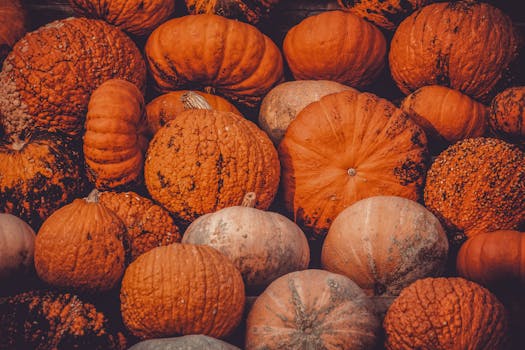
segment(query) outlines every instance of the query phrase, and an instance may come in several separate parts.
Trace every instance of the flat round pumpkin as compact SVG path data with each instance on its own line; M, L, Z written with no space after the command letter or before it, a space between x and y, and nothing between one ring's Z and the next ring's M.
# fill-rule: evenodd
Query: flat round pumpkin
M186 6L190 14L199 14L208 13L215 14L253 24L259 23L261 19L268 17L270 10L281 0L185 0Z
M0 23L3 23L0 27L0 66L4 59L17 41L26 33L26 14L23 8L21 0L2 0L0 3Z
M518 86L509 88L499 93L491 102L489 124L492 131L498 136L510 142L518 145L525 149L525 86Z

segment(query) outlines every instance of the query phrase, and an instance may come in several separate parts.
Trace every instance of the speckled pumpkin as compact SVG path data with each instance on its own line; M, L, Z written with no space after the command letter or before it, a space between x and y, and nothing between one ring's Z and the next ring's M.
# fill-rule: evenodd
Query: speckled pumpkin
M111 78L121 78L133 82L142 90L145 85L145 64L140 52L133 42L120 30L102 21L83 18L70 18L52 22L24 36L15 46L4 62L3 70L0 74L0 120L6 132L10 133L25 130L42 129L52 131L62 131L71 135L78 135L82 130L90 93L103 82Z
M131 260L135 260L138 256L156 247L166 245L181 241L181 235L178 228L169 214L165 209L155 204L149 199L141 196L133 192L101 192L98 199L101 204L115 213L122 221L126 227L125 239L127 243L128 256Z
M200 334L201 335L188 335L179 337L154 339L143 341L132 346L129 350L240 350L240 349L221 340Z
M274 281L256 300L248 316L246 330L245 350L282 349L298 350L303 349L347 349L364 350L373 349L378 339L380 323L374 314L371 301L357 285L347 277L321 270L306 270L287 274Z
M392 40L389 55L389 60L392 76L401 90L407 94L427 85L443 85L460 91L478 100L489 100L493 89L517 57L519 44L517 35L510 18L492 5L475 1L452 1L443 3L430 4L412 14L399 25Z
M0 298L0 329L1 349L26 349L39 350L62 349L119 350L126 350L126 340L123 334L115 332L110 326L108 320L103 313L99 312L92 304L85 302L75 295L46 291L33 291L4 298Z
M509 330L505 308L491 292L475 283L461 278L425 278L417 281L402 291L400 295L393 303L387 313L383 324L386 334L386 350L393 350L434 349L439 350L458 350L463 349L482 350L486 349L497 350L504 350Z
M13 215L4 213L0 213L0 279L3 283L13 277L20 278L20 276L32 270L34 265L33 263L35 232L29 225L19 218Z
M525 154L515 146L498 139L488 138L474 138L461 141L449 147L437 157L429 169L424 194L425 206L436 215L451 233L463 233L469 236L473 236L481 232L508 229L516 229L525 219Z
M0 211L18 216L30 225L34 230L38 230L42 222L58 208L72 201L77 196L85 194L85 181L81 167L82 161L78 145L74 144L70 139L56 134L35 133L35 134L23 136L4 137L0 142Z
M493 132L500 137L510 142L517 144L525 150L525 86L519 86L506 89L501 92L493 99L490 110L489 124Z
M109 23L114 25L129 33L137 35L145 35L149 33L172 15L175 9L175 0L102 0L68 0L74 10L81 15L89 17L102 19Z
M144 155L147 147L144 97L138 88L133 84L127 81L119 79L110 79L99 86L92 94L89 102L85 125L85 132L83 138L83 147L88 179L99 189L116 189L129 187L142 182Z
M145 48L147 60L153 80L160 93L187 88L212 91L229 99L250 106L255 106L272 87L283 80L283 65L281 53L276 45L265 35L251 25L211 14L185 16L167 21L156 29L148 39Z
M56 287L73 289L80 292L97 293L110 290L117 286L124 272L124 251L123 240L126 229L121 220L110 210L98 202L98 191L93 190L87 198L78 199L54 212L43 224L38 233L35 242L35 253L34 258L36 271L39 277L47 283Z
M26 33L26 15L20 0L0 0L0 66L4 59L17 41Z
M257 24L262 19L266 18L271 10L280 0L185 0L186 6L190 14L197 14L208 13L215 14L253 24Z
M120 296L122 317L127 328L136 336L142 339L166 337L175 335L202 334L217 338L221 338L230 334L240 322L245 302L244 286L240 272L234 266L226 256L211 247L175 243L170 245L155 248L142 255L127 268L122 283Z
M392 195L417 200L421 198L424 178L427 168L427 142L424 132L401 111L388 101L369 93L356 93L351 90L325 96L304 108L290 125L279 147L279 152L282 168L282 183L285 207L292 213L294 219L312 239L324 238L331 223L342 210L363 198L380 195Z

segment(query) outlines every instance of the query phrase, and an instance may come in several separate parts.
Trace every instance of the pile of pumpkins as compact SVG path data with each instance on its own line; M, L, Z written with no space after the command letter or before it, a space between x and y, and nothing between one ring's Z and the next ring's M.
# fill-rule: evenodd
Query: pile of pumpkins
M26 15L19 0L0 1L0 126L0 349L254 349L507 349L513 342L511 329L518 326L499 294L505 287L523 292L525 285L525 192L525 85L512 71L519 62L523 42L508 16L494 6L478 1L383 0L339 1L340 9L309 16L289 30L280 48L257 25L271 14L279 0L185 0L188 14L177 14L173 0L69 0L79 17L58 20L26 33ZM385 75L385 68L405 98L392 102L366 90ZM19 287L21 280L35 278L30 286ZM102 299L114 313L97 306Z

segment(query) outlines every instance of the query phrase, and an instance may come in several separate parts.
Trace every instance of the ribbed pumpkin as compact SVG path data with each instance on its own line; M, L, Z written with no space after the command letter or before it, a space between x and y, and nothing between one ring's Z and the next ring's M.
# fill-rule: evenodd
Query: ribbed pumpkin
M281 83L270 91L264 98L259 111L258 124L268 135L274 144L278 145L282 139L290 123L304 107L313 102L317 101L322 97L329 94L354 89L336 82L325 80L298 80Z
M418 203L405 198L392 196L376 196L359 201L342 211L336 218L330 227L322 248L322 264L324 269L347 276L363 289L369 295L382 296L397 296L403 288L420 278L438 276L444 272L448 249L447 236L438 219L424 207Z
M54 212L44 223L38 232L35 242L35 265L38 276L47 283L56 287L73 289L80 292L95 293L107 291L117 286L124 272L124 250L123 241L126 228L120 219L110 210L98 202L98 191L94 190L85 199L78 199Z
M487 100L495 87L518 54L518 39L510 18L498 9L486 3L473 1L454 1L450 2L431 4L417 11L402 22L395 32L390 48L389 59L392 76L401 90L407 94L427 85L443 85L460 91L476 99Z
M276 45L266 36L251 25L211 14L185 16L167 21L156 29L149 37L145 47L145 52L153 80L160 93L187 88L213 91L231 100L250 106L256 105L269 90L283 79L283 65L281 53Z
M461 278L425 278L417 281L404 289L388 310L383 324L386 334L386 350L395 350L429 349L442 350L458 350L463 349L482 350L487 349L496 350L505 349L508 331L508 323L505 308L491 292L475 283Z
M137 35L145 35L149 33L172 15L175 9L175 0L102 0L69 0L69 2L77 13L84 16L101 19L120 28L129 33Z
M129 350L203 350L240 350L236 347L218 339L202 335L187 335L182 337L166 338L154 339L143 341L132 346Z
M57 209L85 192L85 180L83 176L81 167L82 161L78 145L74 144L71 140L57 134L35 133L31 135L12 135L12 137L4 137L0 142L0 211L18 216L30 225L34 230L38 230L42 222Z
M515 146L498 139L488 138L474 138L461 141L449 147L436 158L428 171L424 195L425 206L436 215L451 233L463 232L469 237L485 231L516 229L525 219L525 154Z
M2 23L0 26L0 66L4 59L14 45L26 32L26 15L20 0L0 0L0 23Z
M380 30L373 25L361 18L348 12L338 11L328 11L313 16L309 16L288 31L284 40L283 49L286 60L293 75L296 80L331 80L357 88L361 88L371 84L379 75L384 68L386 51L386 41Z
M401 111L388 101L369 93L356 93L351 90L325 96L304 108L290 125L279 147L279 152L282 168L282 182L285 206L292 214L294 219L311 238L320 238L326 235L328 228L339 212L361 199L379 195L393 195L415 200L420 199L427 166L427 150L425 133Z
M203 107L201 107L192 103L188 97L188 90L177 91L169 92L158 97L149 102L146 107L146 114L149 134L154 135L160 127L164 126L170 120L175 119L178 114L189 109L198 109ZM196 93L206 100L206 101L213 110L232 112L242 116L242 115L237 108L225 99L219 96L202 92L196 92L192 91L192 93Z
M111 78L121 78L133 82L142 90L145 85L145 64L140 52L134 43L120 30L102 21L83 18L70 18L52 22L26 35L14 46L13 50L6 59L0 77L0 118L6 133L24 130L43 129L53 131L62 131L72 135L79 135L82 130L90 94L103 82Z
M271 10L280 0L185 0L186 6L190 14L215 14L253 24L257 24L262 19L266 18Z
M90 98L85 126L85 133L83 137L83 146L88 178L98 189L112 189L129 187L142 181L144 154L147 148L146 129L146 124L143 95L135 85L127 81L119 79L110 79L99 86L93 93Z
M33 269L33 261L35 233L29 225L19 218L13 215L4 213L0 213L0 281L5 281L14 276L20 277L20 273L23 274Z
M122 221L126 227L126 232L125 236L129 258L133 261L140 255L156 247L166 245L181 241L181 235L178 228L169 214L165 209L160 206L155 204L149 199L141 196L133 192L100 192L98 201L107 208L114 212Z
M256 300L248 316L246 330L245 350L262 349L348 349L364 350L372 349L376 343L380 327L379 321L373 313L372 303L359 287L347 277L321 270L306 270L287 274L274 281Z
M493 100L491 105L489 123L492 131L500 137L510 142L515 143L525 149L525 86L519 86L506 89L497 95Z
M488 121L488 108L484 105L457 91L449 88L437 85L432 85L423 87L406 97L402 103L400 108L414 121L423 128L428 138L433 151L438 153L450 144L465 138L478 137L484 134Z
M210 247L175 243L170 245L156 248L142 255L127 268L122 283L120 296L122 317L127 328L136 336L142 339L163 337L176 335L201 334L219 338L229 335L239 324L243 312L245 300L244 287L241 275L227 257Z
M207 214L196 219L187 229L182 240L183 243L206 245L211 246L227 256L241 272L246 287L249 292L258 291L265 287L278 277L297 270L305 270L308 266L310 257L308 243L304 234L298 226L292 221L278 213L268 212L253 208L256 200L254 192L250 192L245 196L241 206L234 206L222 209L216 212Z

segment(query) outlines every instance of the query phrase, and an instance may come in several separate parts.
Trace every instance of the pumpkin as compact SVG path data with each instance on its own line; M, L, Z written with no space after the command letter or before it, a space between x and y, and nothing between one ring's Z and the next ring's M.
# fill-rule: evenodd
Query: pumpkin
M166 337L175 335L202 334L217 338L227 337L240 323L245 301L244 287L241 275L227 257L211 247L175 243L170 245L155 248L140 256L126 268L120 293L122 320L132 334L142 339Z
M208 245L218 250L229 258L241 273L246 287L248 291L261 290L277 278L287 273L298 270L303 270L308 267L310 255L308 243L304 234L294 222L277 213L267 212L254 208L256 199L255 193L251 192L246 194L241 206L234 206L225 208L213 213L206 214L196 219L186 230L181 243Z
M447 259L448 247L447 235L436 217L420 204L406 198L391 196L375 196L358 201L339 213L330 227L322 248L322 264L324 269L347 276L363 289L370 296L398 296L402 289L416 280L424 277L437 276L444 272Z
M146 57L154 83L160 92L164 92L186 88L197 89L204 89L208 92L212 91L230 100L249 106L255 106L269 90L283 79L283 65L281 53L276 45L265 35L251 25L211 14L185 16L170 20L159 26L148 38L145 48Z
M489 100L493 89L518 55L518 38L510 18L498 9L489 4L473 1L455 1L451 2L430 4L415 12L402 22L397 29L392 40L389 55L391 73L401 91L408 94L426 85L442 85L452 88L479 100Z
M98 202L98 190L93 190L87 198L77 199L54 212L43 224L38 232L35 242L35 253L34 258L36 271L39 277L48 284L61 288L68 288L87 293L98 293L110 290L117 286L124 272L124 247L122 241L126 230L124 224L114 213Z
M185 0L187 9L190 14L199 14L208 13L215 14L253 24L257 24L262 19L267 18L270 11L280 0Z
M77 14L83 16L102 19L109 23L114 25L131 34L138 35L145 35L149 33L172 15L175 9L175 1L171 0L106 0L102 1L88 0L68 0Z
M306 18L287 32L283 45L283 51L290 70L296 80L332 80L356 88L362 88L368 86L379 76L385 65L386 41L380 30L373 25L361 18L348 12L338 11L328 11Z
M428 154L425 133L401 111L388 101L369 93L357 93L353 91L344 91L339 93L328 95L304 108L292 122L279 146L279 152L282 168L282 185L285 208L292 214L294 219L311 239L324 238L330 225L339 212L361 199L379 195L392 195L417 200L421 198Z
M508 322L504 306L491 292L475 283L458 277L454 278L430 278L420 279L404 289L388 310L383 323L386 335L386 350L433 349L439 350L464 349L480 350L485 349L506 349L505 345L508 329Z
M386 30L393 31L398 26L401 21L414 11L433 1L431 0L356 0L338 0L339 4L342 8L347 9L352 13L365 19Z
M146 115L149 135L153 135L170 120L175 119L178 114L189 109L203 108L203 107L192 105L191 100L187 98L188 94L188 90L182 90L167 93L157 97L147 104L146 109ZM212 109L221 111L232 112L242 116L241 112L239 112L237 108L225 99L216 95L199 92L191 92L197 94L204 98Z
M478 137L484 134L488 120L488 108L484 105L474 100L458 91L445 87L437 85L433 85L423 87L406 97L403 101L400 108L424 130L435 153L438 153L450 144L465 138Z
M274 281L256 300L248 316L246 330L245 350L260 349L372 349L377 342L380 326L379 321L373 313L371 302L361 289L351 280L344 276L321 270L306 270L289 273Z
M135 85L127 81L119 79L110 79L99 86L90 97L85 125L85 133L83 137L83 146L88 178L98 189L111 189L124 188L142 182L144 155L147 147L146 126L143 95Z
M518 86L509 88L499 93L493 100L490 109L489 123L492 131L498 136L510 142L517 144L523 148L525 147L525 86Z
M134 43L120 30L102 21L83 18L69 18L55 21L25 35L15 46L4 62L3 70L0 74L0 115L2 124L6 133L40 129L52 131L61 131L73 136L81 134L90 94L103 82L111 78L120 78L133 82L142 90L145 85L145 64L140 52Z
M141 196L133 192L116 192L106 191L99 194L98 202L112 211L119 217L126 227L125 240L127 244L127 254L131 260L134 260L140 255L158 246L166 245L181 241L181 235L178 228L169 214L165 209L160 206L155 204L149 199Z
M123 334L112 329L105 315L97 310L95 306L82 300L77 295L47 291L32 291L0 299L0 335L2 349L33 349L37 350L54 349L81 349L104 350L126 350L126 340Z
M26 273L33 269L33 261L35 234L33 230L29 225L19 218L13 215L4 213L0 213L0 281L5 281L16 275L18 278L21 273Z
M182 337L166 338L154 339L143 341L132 346L129 350L199 350L203 349L216 350L238 350L240 349L223 341L204 335L187 335Z
M261 104L258 120L259 125L268 135L274 144L278 145L282 139L291 121L294 120L299 112L310 103L317 101L322 97L329 94L339 92L346 90L353 90L349 87L332 81L324 80L296 80L282 83L273 88L264 98Z
M26 134L6 136L0 140L0 211L12 214L19 217L30 225L34 230L38 230L42 222L58 208L72 201L77 196L85 193L85 182L81 166L80 147L70 139L58 134L54 135L36 132L31 135Z
M0 27L0 65L14 45L26 32L26 15L20 0L0 0L0 23L3 23Z
M521 151L515 146L498 139L488 138L473 138L460 141L443 151L435 160L428 171L424 195L425 206L438 217L450 233L463 233L469 237L485 231L506 230L512 230L518 228L521 223L525 221L525 153Z

